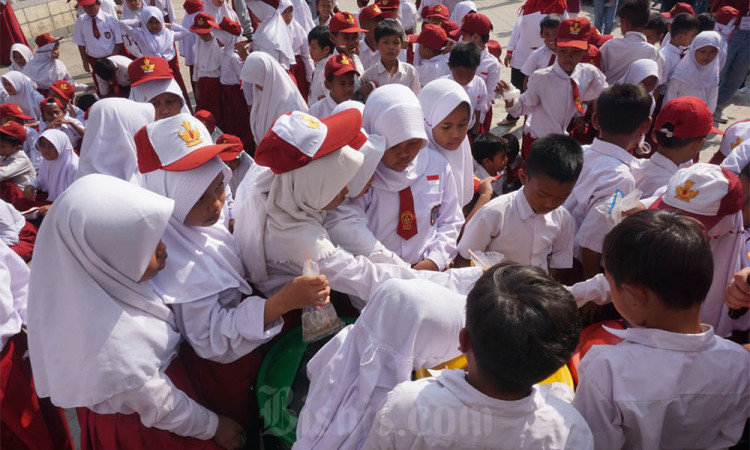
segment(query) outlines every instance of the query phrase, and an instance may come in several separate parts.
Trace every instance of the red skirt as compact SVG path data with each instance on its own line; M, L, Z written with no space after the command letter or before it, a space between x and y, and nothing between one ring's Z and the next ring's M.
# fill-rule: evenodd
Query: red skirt
M249 112L245 97L240 85L222 85L223 97L223 111L225 128L221 128L224 132L237 136L242 140L244 149L252 155L254 154L255 144L251 129L249 123Z
M30 449L39 450L74 449L73 443L63 410L53 405L48 398L39 398L36 393L33 381L31 367L28 358L24 356L28 350L26 334L21 332L8 340L0 356L0 449Z
M528 133L524 132L522 136L521 154L525 162L528 157L531 147L536 138L532 138Z
M29 262L32 258L35 241L37 234L37 227L31 223L27 222L19 234L19 243L13 246L10 246L11 250L17 253L25 262Z
M10 50L12 45L16 43L20 43L24 45L29 46L24 34L14 12L10 2L6 4L0 3L0 64L5 65L11 64L11 59Z
M292 76L293 77L298 88L304 99L308 99L310 84L307 82L305 68L302 62L302 58L298 55L295 56L296 63L291 66L289 71Z
M27 200L23 197L23 193L16 184L9 180L0 182L0 199L12 205L19 211L25 211L32 208L51 204L52 203L46 200L47 194L43 193L37 194L35 202Z
M176 55L169 63L174 78L181 90L187 106L191 113L193 112L191 103L190 98L188 93L180 70L178 58Z
M198 97L196 103L196 110L206 110L212 113L216 121L216 125L223 131L225 126L222 103L222 87L218 78L201 77L198 81Z

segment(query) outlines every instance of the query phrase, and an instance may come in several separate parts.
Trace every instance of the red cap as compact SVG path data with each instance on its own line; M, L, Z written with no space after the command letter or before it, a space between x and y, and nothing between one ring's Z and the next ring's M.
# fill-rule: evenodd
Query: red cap
M441 51L445 46L447 39L447 33L440 27L435 25L424 23L420 35L410 35L410 41L414 42L436 51Z
M212 15L204 13L200 13L195 16L193 24L190 28L190 32L191 31L198 34L206 34L210 33L212 29L218 29L219 26L214 19Z
M441 18L444 20L448 20L450 15L449 16L449 11L447 7L441 4L436 4L429 8L427 13L426 18L432 17L436 17Z
M557 47L570 47L582 50L588 50L589 40L591 36L591 25L589 20L583 17L572 18L564 19L558 27L556 41Z
M202 0L187 0L183 3L183 7L187 14L191 14L199 12L204 9Z
M55 104L61 108L62 109L63 108L63 104L62 103L59 99L51 97L45 97L40 103L40 110L44 111L43 110L46 106Z
M687 138L701 138L713 133L722 134L721 130L713 127L713 119L712 112L704 101L700 98L688 96L683 96L672 100L663 106L654 123L654 131L664 132L668 137ZM666 125L672 125L667 128Z
M76 4L76 6L86 6L95 4L98 1L96 0L78 0Z
M456 22L449 20L444 20L441 25L441 26L448 36L452 38L452 34L456 34L460 33L460 27Z
M740 12L735 8L731 6L723 6L716 12L715 17L716 23L723 25L727 25L731 20L740 16Z
M368 31L359 27L356 18L350 12L337 12L329 19L329 28L330 32L357 33L362 32L366 32Z
M26 131L23 125L12 121L10 121L0 126L0 133L10 136L19 140L24 143L26 139Z
M75 88L72 83L65 80L58 80L50 85L50 89L59 95L67 100L69 100L73 98L75 94Z
M338 54L328 59L324 69L324 75L327 80L331 76L339 76L351 72L359 75L353 62L346 54Z
M194 113L194 117L201 121L202 124L207 128L210 133L214 132L216 125L216 120L214 116L210 111L206 110L199 110Z
M217 144L230 144L231 146L222 151L219 155L222 161L231 161L237 158L239 154L243 151L243 144L240 138L234 135L228 134L222 134L216 141Z
M135 86L150 81L156 80L173 79L173 74L168 62L162 58L154 56L145 56L135 60L128 65L128 75L131 82L131 86Z
M500 44L497 40L492 40L491 38L486 44L489 53L494 56L495 56L499 61L502 55L502 48Z
M349 109L322 119L318 119L300 111L295 111L283 115L276 119L272 127L262 140L256 150L255 155L255 162L260 165L268 167L276 174L284 173L305 166L310 162L338 150L347 145L357 149L368 139L361 131L362 115L357 109Z
M379 0L375 3L379 5L379 6L381 10L387 11L391 11L396 10L399 8L400 4L400 0Z
M490 19L485 15L478 13L469 13L464 16L461 27L461 34L472 33L483 35L491 33L492 27Z
M376 3L366 7L361 10L360 9L359 18L360 23L363 23L372 20L383 18L384 16L383 12Z
M39 34L35 39L35 42L38 48L42 47L50 43L59 41L63 39L62 37L56 38L52 37L49 33Z
M691 15L695 15L694 9L690 4L682 2L677 2L670 11L666 12L662 12L661 15L667 18L672 19L677 15L681 13L687 13Z
M614 37L612 34L606 35L602 35L597 28L591 28L591 35L589 39L589 43L599 48L606 42Z
M7 117L13 117L18 118L24 120L33 120L34 118L28 115L24 114L20 106L14 103L5 103L0 106L0 119Z
M233 21L225 16L219 25L220 29L229 33L235 36L240 36L242 32L242 28L239 22Z

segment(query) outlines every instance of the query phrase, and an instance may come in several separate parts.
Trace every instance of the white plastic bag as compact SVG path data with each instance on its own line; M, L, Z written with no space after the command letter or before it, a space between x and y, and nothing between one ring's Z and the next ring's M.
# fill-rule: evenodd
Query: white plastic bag
M325 306L308 306L303 308L302 317L302 328L303 342L307 343L314 342L339 331L345 326L344 322L338 317L335 308L332 303L328 302ZM304 263L303 276L318 276L320 273L317 263L309 258Z
M608 217L615 226L623 220L623 213L639 206L642 193L642 191L635 189L626 195L619 189L617 189L614 194L604 199L595 207L598 212Z

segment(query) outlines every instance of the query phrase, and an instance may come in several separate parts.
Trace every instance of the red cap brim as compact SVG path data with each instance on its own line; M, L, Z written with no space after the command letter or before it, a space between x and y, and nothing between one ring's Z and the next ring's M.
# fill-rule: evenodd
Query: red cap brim
M359 75L359 73L355 68L350 66L345 66L347 67L342 67L331 73L327 75L330 76L337 76L344 75L344 74L352 72L358 75Z
M588 44L589 46L588 40L571 40L559 39L555 42L557 47L563 47L576 48L582 50L588 50Z
M243 149L241 144L216 144L219 145L230 145L230 147L220 153L219 154L220 159L225 162L235 160Z
M367 30L357 27L349 27L351 28L346 28L341 30L335 31L332 32L347 33L359 33L361 32L366 34Z
M409 34L407 37L408 42L412 44L417 43L419 36L418 34Z
M2 115L2 118L7 117L15 117L24 120L33 120L34 118L21 112L17 112L13 113L7 114Z
M163 167L163 170L170 171L185 171L194 169L201 166L211 159L236 144L215 144L202 147L194 151L182 158L168 165Z

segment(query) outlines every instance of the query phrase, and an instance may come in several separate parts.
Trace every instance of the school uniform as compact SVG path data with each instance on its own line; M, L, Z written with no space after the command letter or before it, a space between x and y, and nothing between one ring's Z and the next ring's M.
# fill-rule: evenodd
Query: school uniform
M156 7L162 12L165 23L170 23L175 21L176 17L172 3L168 0L143 0L146 6Z
M315 63L309 95L307 101L311 105L318 101L323 96L325 96L328 91L325 86L325 66L328 60L332 56L326 56Z
M488 132L492 125L492 106L493 96L489 94L494 92L495 88L500 79L500 75L501 65L497 57L489 53L489 49L485 46L481 53L480 63L475 74L485 82L486 88L488 94L485 100L486 104L486 111L480 118L483 122L483 127L481 132Z
M741 211L723 218L706 232L711 248L714 266L712 283L704 301L701 305L701 321L714 327L716 336L728 337L734 329L743 331L750 328L750 317L746 314L738 319L731 319L728 315L728 308L723 300L726 288L734 274L742 268L741 255L744 244L744 229Z
M256 167L252 158L246 151L240 151L238 158L240 162L237 168L232 171L232 176L228 184L231 190L233 197L236 197L238 188L240 184L247 174L255 167Z
M696 50L707 46L714 47L720 51L721 39L717 31L701 32L693 41L686 55L677 65L668 83L664 100L664 104L676 98L686 96L698 97L706 103L712 112L717 106L718 88L720 77L720 71L721 62L718 54L711 62L704 66L698 63L695 56Z
M372 67L380 61L379 52L378 48L371 49L364 39L364 32L360 41L360 52L358 56L359 57L364 69L366 70Z
M134 58L139 58L144 56L134 39L133 39L127 34L127 30L121 26L121 30L122 34L124 47L128 54ZM122 12L120 16L120 20L125 20L138 19L143 9L143 2L139 6L137 10L133 10L125 3L122 8Z
M93 65L99 59L112 55L116 44L122 44L123 42L120 26L116 16L111 16L100 10L96 17L92 18L86 14L79 16L75 24L73 39L73 43L80 46L85 46L90 65Z
M249 126L249 119L250 115L245 97L242 91L240 76L244 62L236 52L232 51L225 51L220 71L220 80L223 96L222 104L223 106L224 129L227 133L232 134L241 138L245 149L250 149L254 148L254 143L252 133Z
M487 90L486 85L482 79L476 75L475 75L471 82L462 86L471 100L472 110L480 112L480 117L488 111L487 109L488 105L487 98L491 98ZM473 114L469 122L469 129L471 129L474 124L476 119ZM449 74L441 78L449 79L455 81L451 72Z
M38 176L28 184L39 190L47 192L47 200L52 202L68 188L76 178L78 166L78 157L75 153L66 133L57 129L52 129L44 131L40 134L40 138L43 137L48 140L56 148L58 155L56 159L52 160L43 160L41 164Z
M193 74L193 80L196 84L198 88L199 94L196 104L196 110L204 109L212 113L215 117L217 126L223 129L225 128L222 101L222 89L220 81L221 71L222 73L223 51L218 45L216 38L212 38L209 42L205 42L201 39L196 39L193 52L194 51L196 58Z
M33 81L27 76L20 72L14 71L10 71L1 76L1 78L11 84L17 93L13 95L8 94L5 89L0 90L0 100L3 103L14 103L20 108L22 113L33 118L37 121L41 120L41 113L40 104L44 98L33 86Z
M664 65L662 69L662 84L667 84L671 77L677 65L686 54L687 48L684 48L676 46L670 42L660 48L659 52L664 62Z
M337 104L331 97L329 92L327 92L324 98L312 104L308 113L313 116L318 118L322 118L327 117L333 114L333 110L336 108Z
M473 161L473 171L474 177L480 181L492 176L485 170L483 166L475 161ZM498 196L503 194L503 189L502 176L501 178L492 182L492 187L494 195Z
M128 98L130 89L130 80L128 74L128 67L132 60L125 56L119 55L113 55L106 58L116 65L116 75L115 80L109 81L97 78L96 81L98 91L102 98L113 97L117 97Z
M72 125L68 124L61 124L57 129L65 133L69 140L71 144L74 148L79 148L82 140L82 136L78 133ZM83 127L83 123L76 118L69 116L66 111L66 118L73 122L78 126ZM38 122L41 130L45 130L48 125L44 120Z
M0 156L0 181L4 181L8 180L14 183L18 188L22 190L36 178L36 171L31 161L23 151L17 151L10 155L6 156Z
M575 224L569 212L563 206L545 214L536 214L527 201L523 186L520 190L495 198L478 210L472 220L467 223L458 246L459 253L466 259L471 259L470 251L492 251L504 254L505 258L522 264L533 265L541 268L547 272L552 268L563 269L572 267L575 235Z
M417 95L421 88L419 80L419 76L415 68L410 64L399 61L396 71L391 75L383 65L382 61L378 60L376 64L365 71L361 78L362 82L373 83L376 88L388 84L400 84L408 87Z
M309 52L309 46L307 38L307 33L297 20L293 18L291 22L287 27L291 38L293 51L295 56L295 62L290 68L291 73L294 75L298 88L305 99L308 97L310 85L314 68L314 64ZM284 2L284 6L288 5Z
M400 383L388 395L376 416L364 449L481 448L502 448L506 449L529 448L594 449L594 442L592 433L582 416L570 403L574 395L570 388L559 383L533 386L529 395L519 400L509 401L492 398L479 391L466 381L466 371L444 369L437 376ZM435 420L435 411L449 412L456 421L461 417L470 418L469 433L461 433L456 429L442 427L443 423Z
M450 74L450 69L447 64L448 56L440 54L428 60L422 59L419 63L414 66L418 73L420 85L423 87L430 82L439 78L443 78Z
M58 58L52 58L51 51L61 41L52 41L38 48L35 54L27 63L22 72L33 80L36 84L39 91L44 92L48 92L51 84L58 80L65 80L78 89L85 89L86 85L81 85L75 82L63 61Z
M747 380L747 368L750 363L750 355L741 346L716 336L711 326L703 324L699 334L684 334L649 328L631 328L623 330L605 329L625 341L615 346L595 346L585 355L578 369L579 383L573 403L591 427L596 449L623 448L729 448L739 440L750 411L750 391ZM649 371L633 370L634 364L643 368L648 367Z
M556 60L556 54L545 45L531 52L521 71L529 78L535 71L551 66Z
M648 159L641 161L638 165L634 167L632 172L635 180L635 188L642 191L642 198L651 198L658 189L668 184L671 177L679 170L679 166L657 151Z
M614 83L620 79L626 72L630 64L640 59L651 59L660 62L660 58L658 50L652 45L648 43L646 37L643 33L634 31L629 31L621 38L616 38L608 41L600 47L602 72L606 75L606 78L609 83Z

